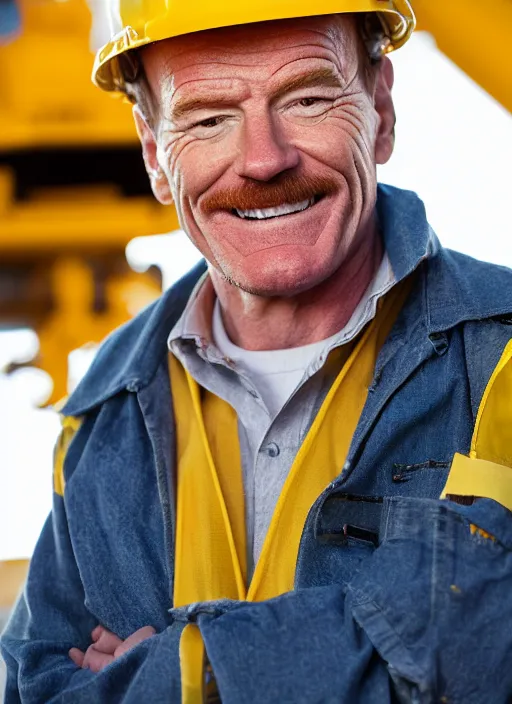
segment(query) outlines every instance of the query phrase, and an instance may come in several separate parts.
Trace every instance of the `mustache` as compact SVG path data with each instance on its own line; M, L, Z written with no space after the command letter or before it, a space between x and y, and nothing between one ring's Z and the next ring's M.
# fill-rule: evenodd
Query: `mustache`
M239 187L219 190L204 198L201 208L204 212L239 209L239 210L260 209L276 207L285 203L296 203L310 199L314 197L329 195L337 189L338 185L335 181L327 177L321 176L290 175L266 182L248 181Z

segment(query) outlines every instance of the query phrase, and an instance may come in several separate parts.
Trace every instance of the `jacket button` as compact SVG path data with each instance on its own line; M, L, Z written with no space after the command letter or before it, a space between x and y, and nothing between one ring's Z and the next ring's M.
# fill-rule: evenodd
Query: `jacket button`
M429 336L430 341L438 355L441 356L448 350L449 344L448 338L447 334L443 332L437 333L431 333Z
M272 442L267 445L266 450L268 456L273 458L277 457L280 453L280 449L278 445L276 443Z

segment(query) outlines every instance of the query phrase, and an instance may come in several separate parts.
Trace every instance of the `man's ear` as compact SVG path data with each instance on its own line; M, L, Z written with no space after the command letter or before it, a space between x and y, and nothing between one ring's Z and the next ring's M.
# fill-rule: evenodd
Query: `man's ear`
M391 156L394 148L396 116L392 96L392 91L394 80L394 75L393 66L388 56L384 56L380 62L379 71L376 82L375 93L375 108L380 118L380 122L377 134L375 146L375 160L377 164L385 164Z
M144 162L150 181L153 192L157 200L164 205L170 205L173 200L168 179L158 160L157 145L156 137L152 129L149 125L138 105L134 105L133 110L134 119L138 135L141 143Z

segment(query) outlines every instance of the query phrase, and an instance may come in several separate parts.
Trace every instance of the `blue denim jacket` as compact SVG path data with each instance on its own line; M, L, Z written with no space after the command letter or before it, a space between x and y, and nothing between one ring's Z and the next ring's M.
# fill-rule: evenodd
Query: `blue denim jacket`
M313 505L305 524L297 562L295 591L264 604L217 603L173 610L173 550L175 511L174 429L167 360L167 338L205 265L198 266L147 310L107 339L88 373L62 411L84 419L65 456L65 495L54 494L54 505L35 550L25 588L0 642L8 673L6 703L25 702L163 703L181 701L178 644L185 623L195 621L200 625L224 702L365 702L377 704L388 701L437 702L459 682L471 681L473 699L457 693L446 701L500 702L507 678L501 677L500 690L488 693L489 678L471 677L479 657L492 659L495 673L511 657L510 642L498 628L510 612L510 513L492 501L466 508L438 501L455 451L467 455L482 393L512 333L512 272L441 248L429 227L421 201L412 193L380 185L378 207L385 246L398 279L416 270L414 288L378 358L365 407L356 430L344 469ZM470 521L464 510L482 511L501 520L492 561L470 559L474 543L453 529L450 550L466 563L472 594L492 595L484 602L459 599L460 621L447 608L429 611L423 605L430 604L440 515L452 509L453 522ZM85 649L98 622L124 639L144 625L153 625L158 633L97 674L76 668L67 655L70 646ZM389 510L408 518L398 523L404 539L398 542L381 528L381 516ZM484 622L496 625L482 642L477 635ZM375 617L379 604L390 605L381 623ZM358 509L352 535L346 513ZM418 537L425 527L425 536L433 536L429 550ZM403 643L393 641L394 625ZM477 689L485 681L485 694Z

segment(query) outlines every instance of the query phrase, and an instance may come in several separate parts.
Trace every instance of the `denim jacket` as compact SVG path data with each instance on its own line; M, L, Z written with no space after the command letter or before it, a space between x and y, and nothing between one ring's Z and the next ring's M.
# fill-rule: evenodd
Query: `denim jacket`
M468 453L477 410L485 387L512 333L512 272L442 248L428 225L423 205L414 193L379 185L378 212L385 245L397 280L416 270L412 292L379 355L366 402L344 467L313 505L305 523L297 563L294 592L261 604L217 603L172 609L175 514L175 443L166 341L205 265L199 265L144 312L106 339L92 366L63 409L64 416L82 419L64 460L64 494L54 493L53 509L43 529L32 560L26 584L0 642L8 673L6 704L54 702L98 703L180 702L179 636L190 621L200 624L223 702L422 702L455 701L500 703L506 677L494 699L487 678L469 677L480 655L503 665L511 655L510 644L498 628L511 613L510 513L492 501L483 502L502 528L488 560L469 560L471 594L485 594L489 580L495 587L491 600L467 602L454 590L460 620L444 609L433 612L419 606L431 602L436 540L451 502L438 502L454 453ZM146 624L158 632L97 674L77 668L68 657L69 647L88 648L91 630L100 623L123 639ZM453 527L450 549L463 557L474 549ZM367 603L391 603L385 629ZM478 632L484 622L496 625L480 654ZM461 506L449 513L455 526L468 519ZM453 682L471 682L472 693L449 689ZM394 534L382 518L401 515ZM395 647L395 626L405 645ZM485 695L478 691L478 681L487 681ZM434 536L425 549L422 535ZM346 530L352 524L360 528L352 534Z

